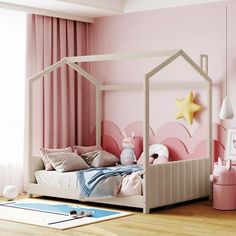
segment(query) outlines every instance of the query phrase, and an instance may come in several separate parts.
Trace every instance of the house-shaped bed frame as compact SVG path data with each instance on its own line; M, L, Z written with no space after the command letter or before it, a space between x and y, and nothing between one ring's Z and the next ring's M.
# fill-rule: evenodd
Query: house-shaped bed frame
M52 196L73 199L78 199L78 189L71 189L55 188L36 183L34 172L43 168L41 157L33 156L32 133L33 135L32 107L33 105L33 83L45 75L62 66L67 64L95 86L96 90L96 144L101 145L101 125L102 117L101 110L102 106L101 101L101 95L103 91L134 90L143 90L144 99L143 146L145 157L145 161L143 165L144 171L143 192L143 196L138 196L118 198L116 197L112 198L90 199L88 201L142 208L144 213L148 213L152 208L209 196L211 191L210 184L208 180L209 175L212 169L212 81L208 75L208 59L207 55L201 55L200 67L182 50L162 50L158 51L130 53L110 54L93 55L70 57L66 57L30 78L28 85L28 145L28 176L29 180L28 193L31 198L34 194L39 195ZM205 88L207 91L207 99L208 107L207 111L208 133L208 151L206 156L191 160L184 160L157 165L150 165L148 161L149 149L149 96L150 88L155 89L182 88ZM81 67L78 63L87 62L119 60L133 58L145 58L147 57L161 57L165 59L162 62L144 75L143 83L135 84L104 85ZM156 74L180 56L205 79L200 82L182 83L158 83L150 86L150 79Z

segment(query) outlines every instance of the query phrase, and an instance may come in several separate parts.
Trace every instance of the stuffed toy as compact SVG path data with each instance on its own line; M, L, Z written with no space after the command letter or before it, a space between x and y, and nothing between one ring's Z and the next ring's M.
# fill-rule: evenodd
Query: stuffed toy
M16 186L12 185L6 185L8 186L4 187L2 195L8 200L11 201L9 200L14 200L18 195L18 191Z
M137 160L134 150L135 143L135 139L134 132L132 132L131 137L127 137L125 132L123 132L124 139L123 139L122 143L123 149L121 153L120 158L121 165L129 165L134 164L138 161Z
M161 144L153 144L149 146L149 164L158 164L165 163L169 161L169 151L167 147L165 145ZM143 152L137 162L138 165L143 165L144 161L144 154Z

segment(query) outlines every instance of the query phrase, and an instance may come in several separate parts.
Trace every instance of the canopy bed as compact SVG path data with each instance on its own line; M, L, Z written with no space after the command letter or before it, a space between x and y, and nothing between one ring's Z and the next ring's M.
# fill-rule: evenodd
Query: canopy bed
M201 65L199 66L182 50L159 50L161 51L129 53L94 55L67 57L50 66L29 79L28 95L29 93L28 102L28 169L29 171L28 176L29 180L28 191L29 196L39 195L51 196L72 199L78 199L78 188L74 185L69 188L57 186L49 186L37 183L35 177L35 172L44 169L41 158L33 155L32 138L33 123L32 116L33 83L45 75L66 64L76 71L95 86L96 90L96 145L101 145L102 102L101 95L104 91L127 91L132 90L143 91L144 106L143 129L143 149L144 153L143 174L143 194L140 196L87 199L88 201L141 208L144 213L149 213L150 209L162 206L190 200L210 196L210 183L208 179L211 172L212 154L212 93L212 82L207 73L207 55L201 55ZM207 100L208 146L208 151L206 156L199 157L198 159L184 160L154 165L150 165L148 161L149 155L149 97L150 89L165 89L168 88L204 88L207 92ZM77 63L119 60L133 58L145 58L156 57L164 58L162 62L144 75L143 76L143 83L133 84L102 84L94 77L86 71ZM199 82L181 83L158 83L150 85L150 81L152 77L179 57L182 57L187 64L191 65L192 69L198 72L204 80Z

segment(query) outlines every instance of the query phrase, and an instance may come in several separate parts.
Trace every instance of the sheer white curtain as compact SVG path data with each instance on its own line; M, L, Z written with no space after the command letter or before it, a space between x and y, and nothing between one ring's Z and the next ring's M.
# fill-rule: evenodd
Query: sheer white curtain
M24 98L25 78L26 30L26 13L3 9L0 9L0 112L1 110L0 117L0 195L2 195L2 191L5 185L12 184L17 186L19 192L21 192L23 187L23 159L24 137Z

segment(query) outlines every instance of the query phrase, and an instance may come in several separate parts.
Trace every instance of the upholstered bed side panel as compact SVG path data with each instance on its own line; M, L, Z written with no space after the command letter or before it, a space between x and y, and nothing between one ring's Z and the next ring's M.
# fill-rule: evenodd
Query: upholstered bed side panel
M32 156L29 162L29 183L36 183L35 175L35 171L44 169L44 165L41 157L37 156Z
M150 187L151 190L149 194L150 203L149 207L152 208L176 203L209 196L210 194L210 184L209 180L210 168L209 158L201 158L203 159L198 159L179 161L156 165L150 165L150 181L152 184Z

